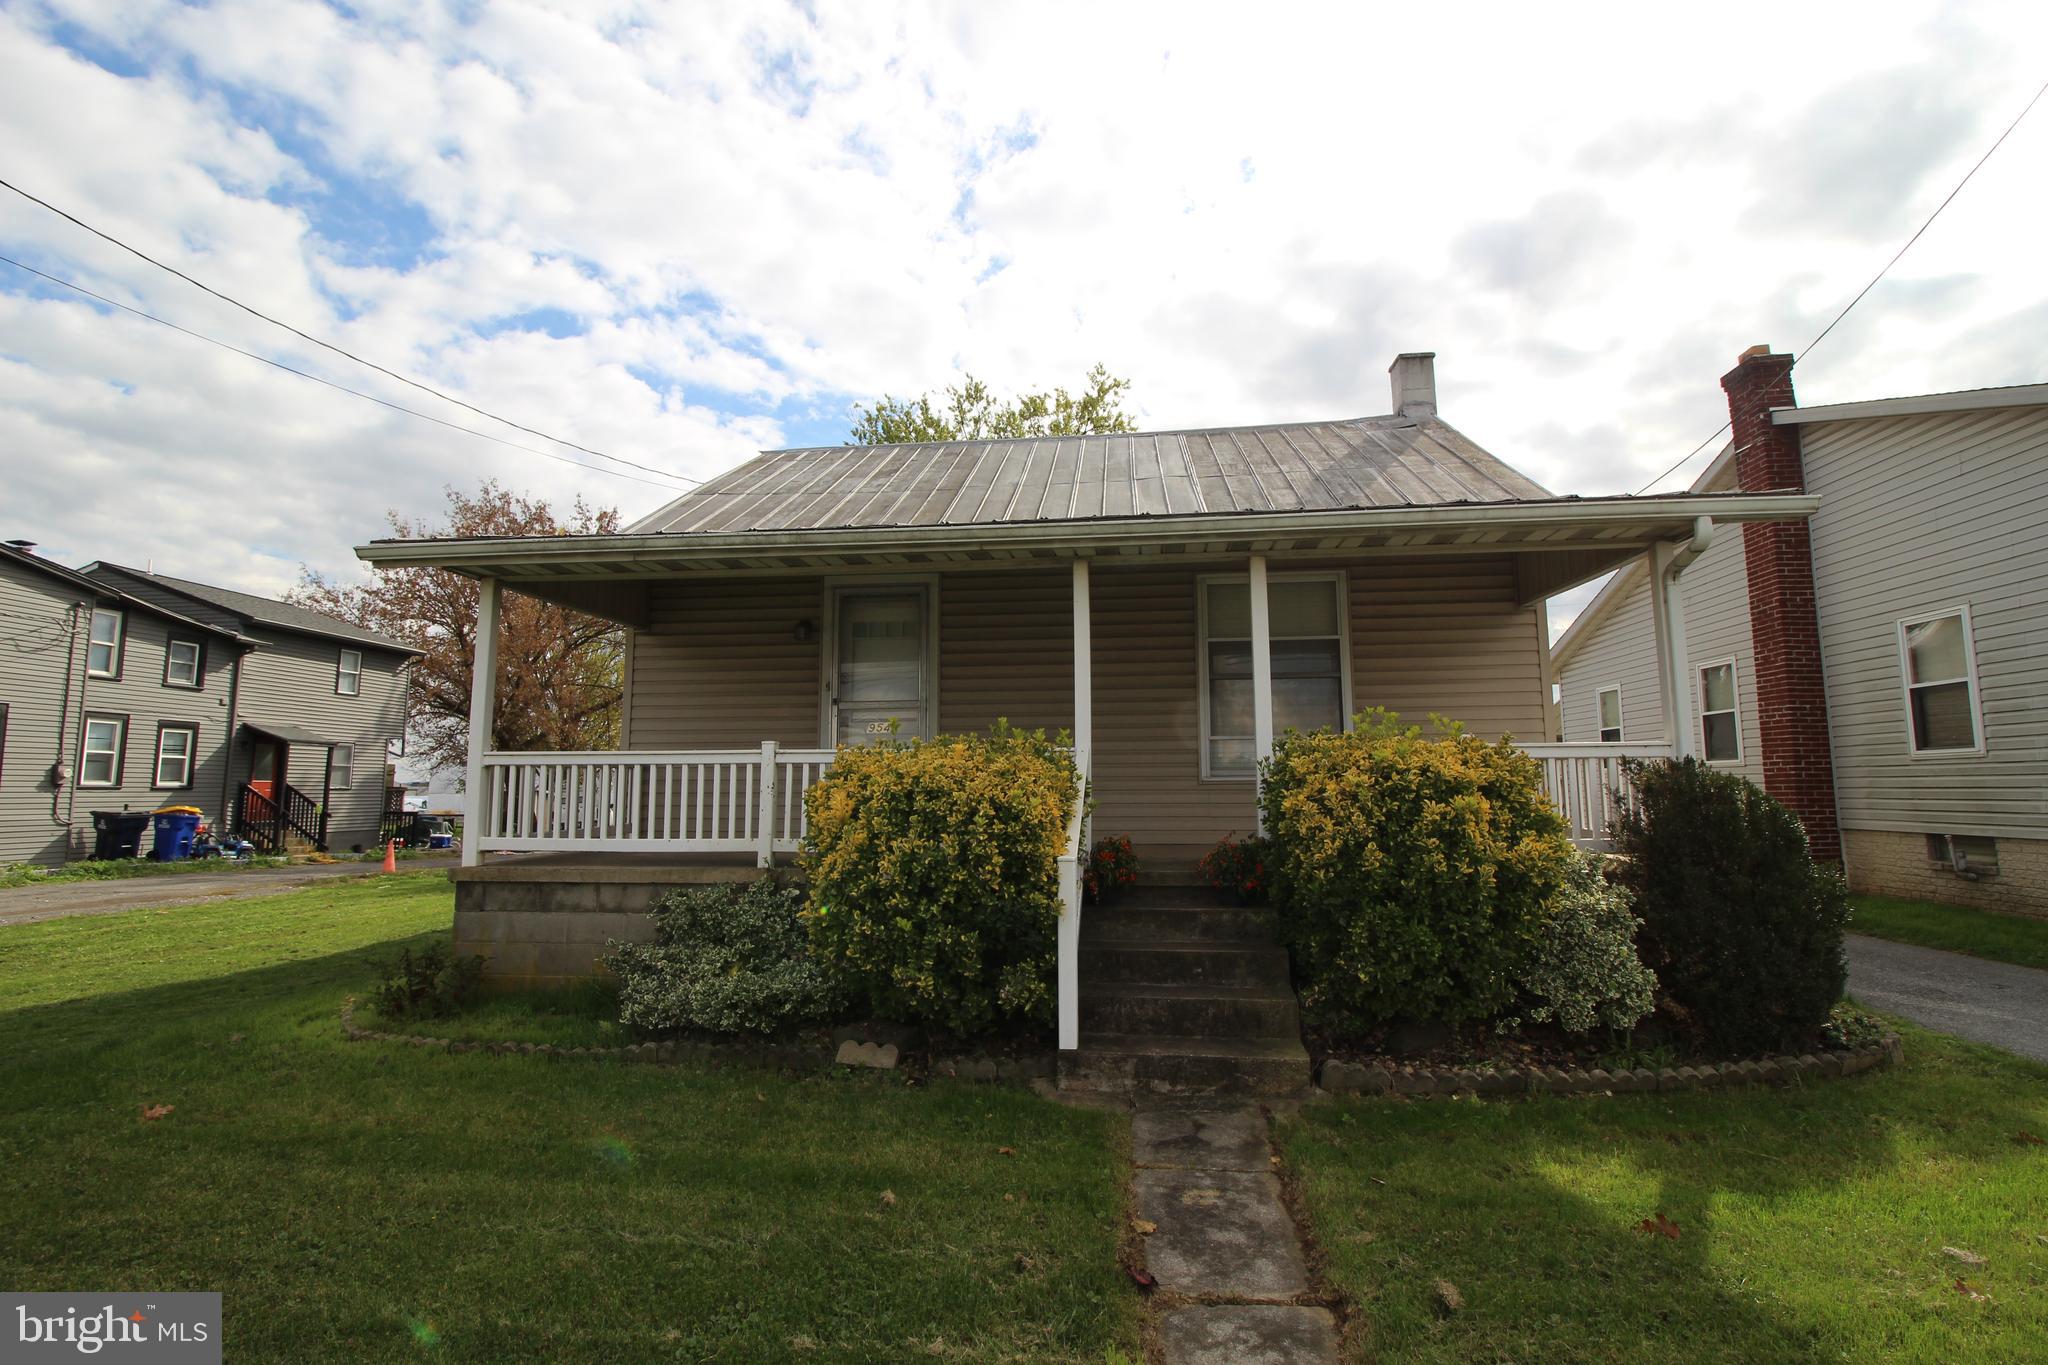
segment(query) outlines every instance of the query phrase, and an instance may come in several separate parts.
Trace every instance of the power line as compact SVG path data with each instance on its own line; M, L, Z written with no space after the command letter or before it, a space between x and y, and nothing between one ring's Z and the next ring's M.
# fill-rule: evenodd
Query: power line
M82 286L0 254L0 262L124 312L308 380L401 413L498 444L596 472L675 492L672 486L501 438L361 391L185 327L158 316L105 297Z
M2018 114L1920 226L1872 278L1798 354L1801 359L1809 355L1888 273L1921 237L2048 92L2048 82L2044 82ZM1638 496L1680 468L1729 427L1730 423L1725 422L1716 431L1673 465L1637 490Z
M531 435L612 462L693 485L703 481L605 453L515 421L455 397L310 334L222 292L7 181L0 178L0 186L60 216L80 228L248 314L322 348L452 404Z

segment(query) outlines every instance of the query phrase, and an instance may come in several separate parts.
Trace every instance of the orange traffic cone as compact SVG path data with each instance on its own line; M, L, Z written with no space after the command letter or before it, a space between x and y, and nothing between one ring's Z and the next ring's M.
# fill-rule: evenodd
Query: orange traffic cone
M394 838L388 843L382 867L382 871L386 873L396 873L396 855L397 842Z

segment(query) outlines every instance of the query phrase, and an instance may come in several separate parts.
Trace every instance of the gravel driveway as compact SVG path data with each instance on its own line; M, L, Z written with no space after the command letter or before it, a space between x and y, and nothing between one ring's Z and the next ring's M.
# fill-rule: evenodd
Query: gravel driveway
M380 875L381 863L344 862L218 872L167 873L115 880L74 882L0 889L0 926L71 916L114 913L139 907L246 898L280 893L327 879ZM399 864L401 871L425 871L453 867L457 856L409 858Z
M1902 944L1853 934L1847 936L1850 993L1863 1005L1905 1017L1925 1027L1995 1046L2035 1060L2048 1062L2048 971L1994 962L1962 954Z

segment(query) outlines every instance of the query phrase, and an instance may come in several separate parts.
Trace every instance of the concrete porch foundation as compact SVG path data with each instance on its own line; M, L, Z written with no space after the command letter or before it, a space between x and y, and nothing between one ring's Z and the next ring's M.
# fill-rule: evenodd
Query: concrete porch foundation
M654 933L649 911L660 898L677 887L754 881L766 876L788 885L801 877L796 867L757 868L751 855L589 854L546 854L511 857L450 871L455 888L454 949L458 955L479 955L485 959L484 984L489 991L562 987L605 975L601 960L607 941L649 941Z

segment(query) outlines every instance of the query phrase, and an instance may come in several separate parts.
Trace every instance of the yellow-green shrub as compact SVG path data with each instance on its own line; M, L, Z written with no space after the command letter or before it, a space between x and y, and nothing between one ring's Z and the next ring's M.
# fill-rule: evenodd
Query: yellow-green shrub
M1382 710L1360 716L1352 733L1289 734L1278 743L1265 772L1260 802L1266 830L1273 843L1272 890L1281 931L1292 952L1304 1009L1318 1028L1340 1036L1398 1017L1456 1022L1495 1016L1516 1000L1518 978L1563 886L1575 855L1562 821L1545 798L1540 765L1506 741L1490 745L1443 721L1444 738L1428 739Z
M812 888L806 917L814 951L833 978L881 1018L923 1025L965 1037L1006 1025L1046 1025L1052 1018L1059 899L1057 866L1075 799L1076 771L1070 756L1041 731L1022 732L1000 723L990 735L841 749L829 774L809 790L803 860Z

